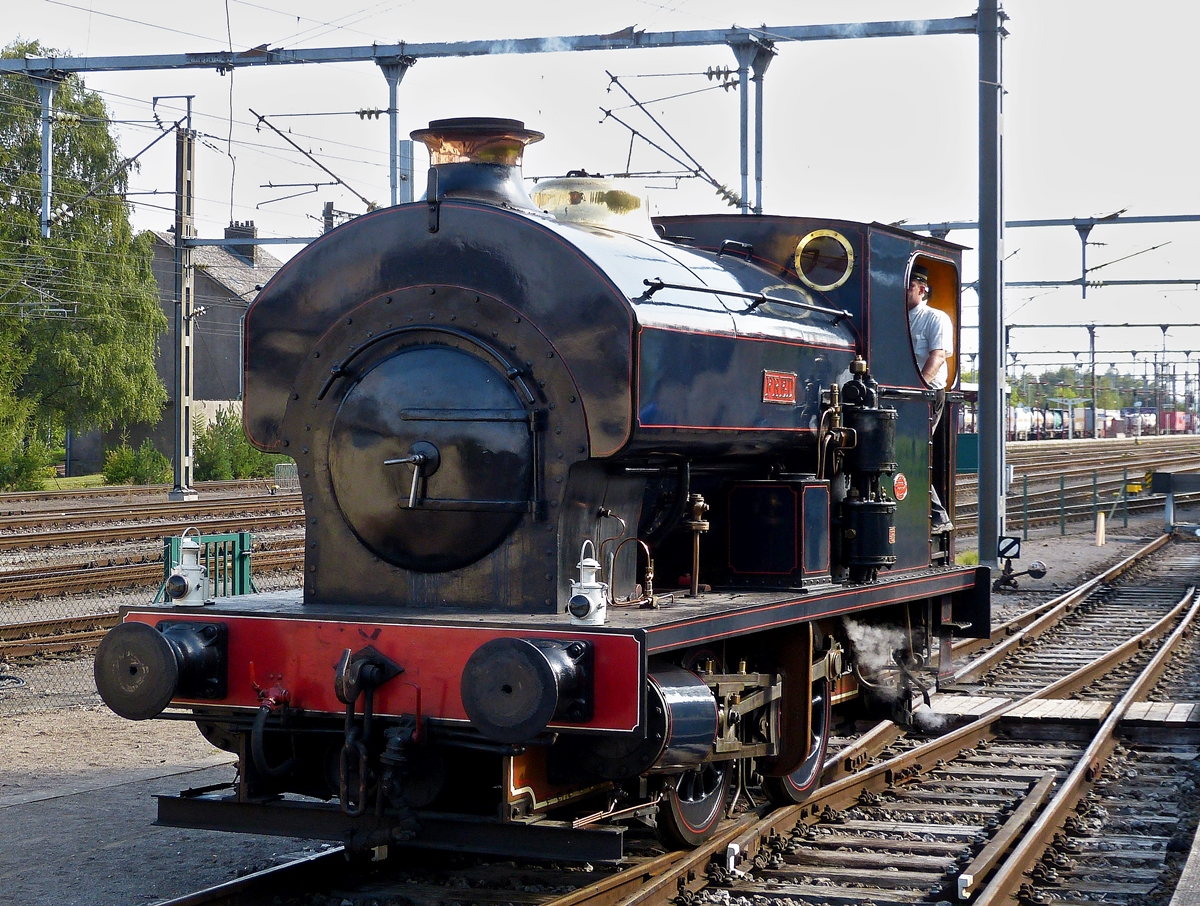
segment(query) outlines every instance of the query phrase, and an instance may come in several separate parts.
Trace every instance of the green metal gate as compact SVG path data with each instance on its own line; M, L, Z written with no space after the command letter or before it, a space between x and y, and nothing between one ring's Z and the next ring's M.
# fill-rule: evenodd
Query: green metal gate
M206 566L212 595L218 597L254 593L258 591L253 581L251 571L251 558L252 536L251 532L237 532L194 536L201 546L200 563ZM164 580L154 599L155 604L165 601L165 583L180 562L181 536L164 537Z

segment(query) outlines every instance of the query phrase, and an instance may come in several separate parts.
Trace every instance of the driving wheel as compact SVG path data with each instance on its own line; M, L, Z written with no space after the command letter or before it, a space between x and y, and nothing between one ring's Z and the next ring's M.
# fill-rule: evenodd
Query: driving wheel
M810 731L811 738L808 756L797 770L783 777L768 777L764 779L764 789L773 804L783 806L804 802L819 786L828 743L831 710L828 679L820 679L812 685L812 715Z
M703 763L693 770L666 778L664 793L658 812L658 830L666 844L679 848L691 848L702 844L713 836L723 813L732 773L732 761Z

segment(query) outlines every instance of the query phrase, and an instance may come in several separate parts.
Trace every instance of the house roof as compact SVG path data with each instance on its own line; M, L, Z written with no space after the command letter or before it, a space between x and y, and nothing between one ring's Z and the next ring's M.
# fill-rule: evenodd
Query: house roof
M223 246L198 246L193 248L193 262L195 267L203 270L206 275L234 295L250 301L255 296L254 287L264 285L284 263L259 246L257 253L258 265L252 266ZM175 241L172 233L161 231L151 231L158 244L173 250Z

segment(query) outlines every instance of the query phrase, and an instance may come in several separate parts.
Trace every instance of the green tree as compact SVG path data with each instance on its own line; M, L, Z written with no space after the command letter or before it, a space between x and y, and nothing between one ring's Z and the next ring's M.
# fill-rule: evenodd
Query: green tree
M111 449L106 453L103 471L105 483L110 485L133 484L137 485L160 484L170 482L172 475L171 462L156 448L150 439L146 438L135 452L125 440L119 447Z
M153 368L157 338L166 328L150 266L152 253L149 236L134 237L122 193L127 189L127 175L103 100L74 76L64 78L54 92L54 208L65 206L67 214L55 223L49 240L40 235L40 101L35 83L23 74L0 74L0 241L0 436L0 472L6 449L23 449L33 423L80 430L158 420L167 395ZM16 41L0 52L3 57L51 56L57 53L35 42Z
M289 457L278 454L267 454L251 446L245 435L240 418L232 409L220 409L212 423L205 425L200 417L194 423L194 445L195 479L201 481L242 479L271 477L276 463L291 461Z

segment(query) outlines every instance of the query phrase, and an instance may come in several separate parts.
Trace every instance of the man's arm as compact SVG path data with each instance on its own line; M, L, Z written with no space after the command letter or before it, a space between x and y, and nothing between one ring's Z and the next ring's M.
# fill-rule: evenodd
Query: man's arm
M945 350L940 348L931 350L921 370L921 374L926 383L930 383L936 376L941 367L945 364L947 356Z

